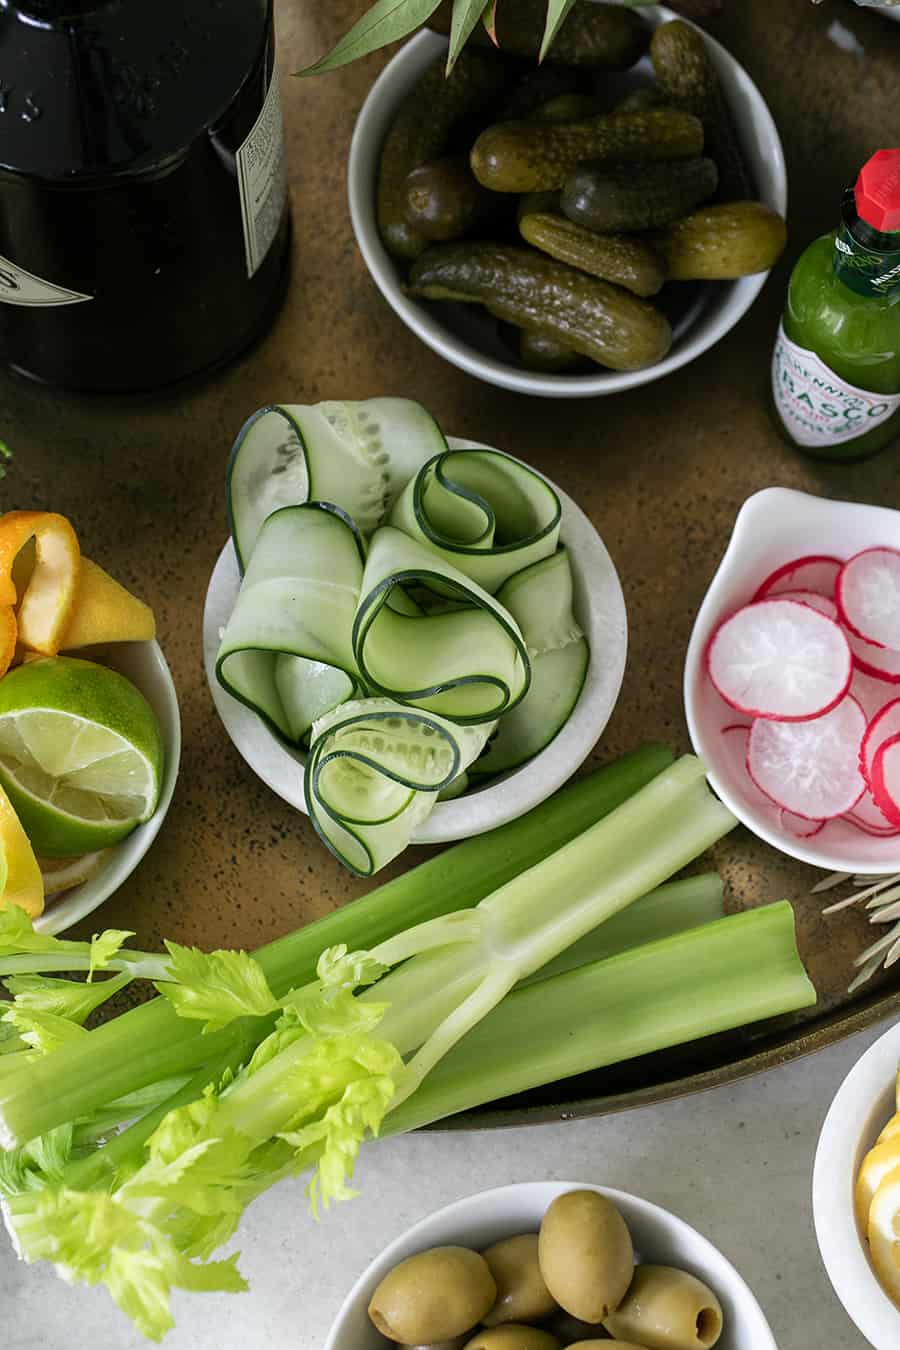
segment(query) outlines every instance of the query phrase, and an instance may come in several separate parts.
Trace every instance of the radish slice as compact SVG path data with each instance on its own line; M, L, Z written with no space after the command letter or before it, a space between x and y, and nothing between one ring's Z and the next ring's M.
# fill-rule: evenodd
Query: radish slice
M854 664L857 669L871 678L892 684L900 684L900 650L888 649L863 640L849 630L845 629L846 636L853 655Z
M863 738L860 753L860 765L867 782L871 782L872 764L875 754L880 746L888 739L900 734L900 697L887 703L870 721Z
M825 828L826 820L813 821L784 809L780 810L780 821L783 827L798 838L810 838L820 833Z
M795 559L778 568L763 581L752 599L758 600L802 589L829 597L833 596L837 576L843 564L838 558L827 555L812 555Z
M779 599L789 599L809 606L833 620L837 620L838 612L836 602L829 597L821 595L811 590L795 590L777 594Z
M832 711L811 721L788 723L758 718L753 724L748 744L747 767L750 776L763 793L784 809L812 821L826 820L844 814L853 808L863 795L866 785L859 767L859 751L866 724L862 709L853 697L847 697Z
M836 583L835 596L843 623L859 638L880 648L900 649L900 550L881 547L864 550L848 560L841 569Z
M727 704L751 716L793 721L820 717L839 704L849 689L852 672L852 660L846 637L838 624L808 606L791 600L776 599L757 602L741 609L723 622L714 634L707 650L707 668L713 684Z
M892 836L898 834L898 827L894 826L880 810L872 797L870 792L866 791L852 810L845 815L844 819L857 828L873 836Z
M896 825L900 826L900 733L889 738L879 746L873 758L871 791L877 805L888 819Z
M851 683L850 692L860 703L869 721L889 702L897 696L897 691L890 683L874 678L855 667ZM851 640L851 650L853 645Z

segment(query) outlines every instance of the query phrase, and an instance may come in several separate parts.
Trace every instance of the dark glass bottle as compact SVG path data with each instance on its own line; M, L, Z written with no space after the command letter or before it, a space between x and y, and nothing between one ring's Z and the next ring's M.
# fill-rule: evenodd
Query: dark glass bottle
M78 390L130 392L162 387L215 366L239 353L263 331L274 315L286 284L290 231L270 0L0 0L0 362L38 379Z

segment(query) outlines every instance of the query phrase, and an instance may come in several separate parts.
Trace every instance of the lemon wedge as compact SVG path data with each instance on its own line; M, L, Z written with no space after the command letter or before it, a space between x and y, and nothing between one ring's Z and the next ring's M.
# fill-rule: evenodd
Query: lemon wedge
M72 616L61 641L60 650L67 651L99 643L148 640L155 638L155 622L152 610L90 559L82 557L81 567Z
M81 566L80 549L74 529L65 517L56 513L35 511L10 511L0 517L0 606L15 606L19 640L25 647L47 654L55 654L73 613ZM16 560L22 551L33 539L35 552L33 569L24 586L14 572Z
M880 1133L876 1142L880 1144L894 1138L900 1137L900 1110L891 1117L891 1118Z
M900 1306L900 1167L896 1167L884 1176L877 1188L870 1207L867 1231L872 1265L885 1292Z
M9 904L16 904L32 917L39 915L44 908L44 889L42 876L31 845L6 794L0 788L0 884L0 907Z
M854 1199L857 1222L861 1232L865 1234L869 1222L870 1208L874 1197L883 1179L895 1169L900 1167L900 1136L895 1136L878 1143L870 1150L864 1159L857 1178Z

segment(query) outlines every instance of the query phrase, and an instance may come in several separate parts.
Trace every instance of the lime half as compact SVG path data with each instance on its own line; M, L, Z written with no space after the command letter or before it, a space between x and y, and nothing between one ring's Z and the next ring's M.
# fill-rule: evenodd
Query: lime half
M114 844L154 813L159 798L163 755L159 725L147 700L124 676L104 666L74 658L54 657L33 661L10 672L0 681L0 783L5 789L36 852L57 858L96 851Z

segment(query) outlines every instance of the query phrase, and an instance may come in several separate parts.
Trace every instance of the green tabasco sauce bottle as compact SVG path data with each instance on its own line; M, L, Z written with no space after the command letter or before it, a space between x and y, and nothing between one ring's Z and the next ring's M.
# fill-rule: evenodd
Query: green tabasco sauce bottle
M876 453L900 434L900 150L878 150L863 167L854 186L845 192L838 230L818 238L807 248L794 267L773 355L772 376L774 410L786 437L807 454L834 460L859 460Z

